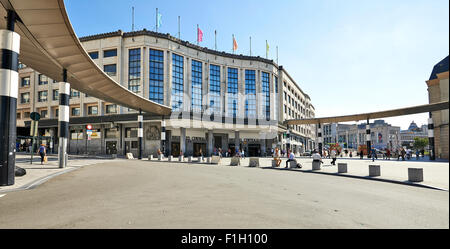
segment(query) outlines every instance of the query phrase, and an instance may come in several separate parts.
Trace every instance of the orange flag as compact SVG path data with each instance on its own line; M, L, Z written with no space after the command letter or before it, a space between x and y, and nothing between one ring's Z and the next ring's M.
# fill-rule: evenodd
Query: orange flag
M238 45L233 35L233 51L236 51L238 47Z

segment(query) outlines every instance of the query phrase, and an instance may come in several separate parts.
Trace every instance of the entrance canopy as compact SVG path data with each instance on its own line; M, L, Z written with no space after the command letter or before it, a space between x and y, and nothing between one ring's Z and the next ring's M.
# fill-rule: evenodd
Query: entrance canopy
M83 48L73 29L68 17L63 0L1 0L0 13L2 17L7 16L7 10L15 11L18 16L14 30L20 35L20 51L19 60L23 63L37 71L57 81L63 81L63 69L67 69L67 80L73 88L94 97L129 108L159 115L167 115L171 113L171 108L146 99L132 92L112 79L99 68ZM0 19L0 29L6 29L6 18Z
M357 121L371 119L375 119L391 117L421 113L436 111L440 110L449 109L449 101L441 102L423 105L404 108L377 112L349 115L343 116L329 117L308 119L304 119L286 120L284 124L290 125L313 124L337 123L342 122Z

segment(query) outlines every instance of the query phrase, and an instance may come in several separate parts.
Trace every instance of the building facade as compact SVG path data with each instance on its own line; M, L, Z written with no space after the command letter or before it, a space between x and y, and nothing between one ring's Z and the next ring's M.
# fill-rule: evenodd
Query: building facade
M413 140L416 138L428 138L428 127L427 125L423 125L419 128L417 125L413 120L407 130L401 130L400 133L401 143L402 147L412 148L415 141Z
M144 30L124 33L120 31L89 36L80 38L84 48L100 68L113 79L129 90L143 97L172 108L172 114L165 117L144 113L144 123L143 156L154 154L160 149L165 151L166 155L179 155L181 150L185 156L209 155L219 148L225 151L230 149L232 153L238 148L244 150L247 155L254 156L267 155L273 147L291 148L298 153L315 148L315 125L298 125L290 127L283 125L283 120L297 118L314 118L315 112L310 97L303 91L282 66L277 65L273 61L253 56L236 55L200 47L167 35ZM69 153L115 154L138 153L138 111L106 102L71 89L70 104L70 138L68 148ZM39 134L50 139L42 141L52 148L57 148L56 143L58 108L58 85L55 81L21 64L17 116L17 127L30 127L29 116L31 112L40 112ZM87 138L86 131L87 123L93 126L92 135Z
M434 66L430 77L428 81L426 81L428 88L429 103L434 103L449 100L449 56L448 56ZM444 159L449 159L449 109L444 110L431 112L431 117L433 122L434 130L434 139L435 153L436 157Z

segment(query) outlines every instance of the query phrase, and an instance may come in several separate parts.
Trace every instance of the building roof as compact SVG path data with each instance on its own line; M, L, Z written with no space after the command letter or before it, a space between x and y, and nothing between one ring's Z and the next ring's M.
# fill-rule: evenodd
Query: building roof
M433 67L433 71L432 72L429 80L437 79L437 74L444 72L449 71L449 56L448 56L442 60Z

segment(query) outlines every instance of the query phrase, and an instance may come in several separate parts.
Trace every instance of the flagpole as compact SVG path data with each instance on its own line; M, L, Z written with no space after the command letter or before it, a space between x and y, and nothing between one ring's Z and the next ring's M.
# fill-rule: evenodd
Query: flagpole
M199 46L199 26L197 23L197 46Z
M156 32L158 32L158 8L156 8Z
M180 16L178 16L178 39L181 40L180 35Z
M266 60L268 57L268 44L266 39Z
M132 8L132 31L134 31L134 5Z
M278 46L276 46L276 62L278 66Z
M251 43L251 35L250 38L250 56L252 56Z
M234 55L234 34L232 34L232 52Z
M215 29L215 49L217 52L217 32Z

